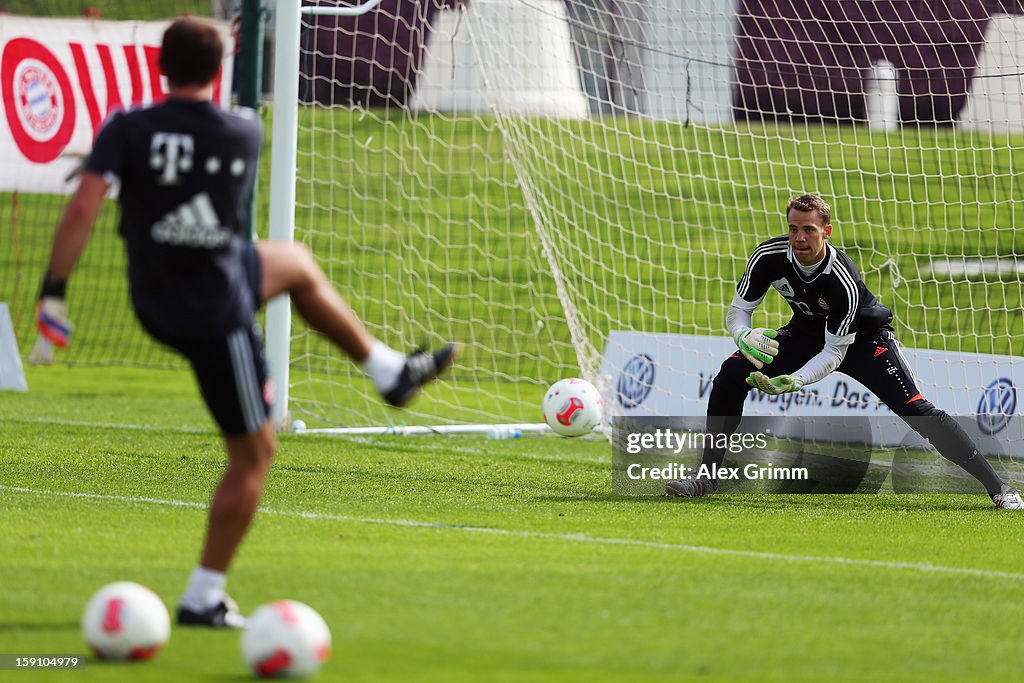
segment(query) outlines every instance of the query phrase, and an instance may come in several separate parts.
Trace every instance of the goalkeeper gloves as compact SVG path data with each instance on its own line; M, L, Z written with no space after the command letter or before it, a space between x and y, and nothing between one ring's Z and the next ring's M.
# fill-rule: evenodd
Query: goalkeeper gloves
M63 299L52 297L44 297L39 302L37 316L37 326L41 335L52 344L61 348L67 348L73 327L67 316L66 306Z
M778 331L768 328L743 328L737 332L734 339L741 353L755 368L760 369L766 364L770 364L778 352L779 344L775 339Z
M805 383L802 380L795 376L787 374L781 375L771 378L760 372L753 372L747 377L746 383L750 386L770 395L778 395L784 393L799 391Z
M64 299L66 287L66 281L57 279L48 273L44 279L37 308L37 327L41 337L53 345L62 348L67 348L73 327L68 317L66 305Z

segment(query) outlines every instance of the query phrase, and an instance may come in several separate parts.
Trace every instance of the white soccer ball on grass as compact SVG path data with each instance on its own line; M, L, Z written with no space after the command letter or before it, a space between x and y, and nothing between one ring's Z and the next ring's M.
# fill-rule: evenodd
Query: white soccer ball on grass
M548 389L543 401L543 412L545 421L554 432L562 436L575 437L590 433L600 424L604 406L603 400L597 389L588 381L577 378L566 378L555 383Z
M98 658L113 660L143 660L152 658L167 643L170 632L170 619L167 609L159 597L149 589L134 582L123 581L108 584L95 593L86 606L82 619L82 635Z
M248 620L242 635L242 653L247 664L258 677L273 677L302 678L314 674L330 656L331 636L326 623L314 609L300 602L289 600L279 600L259 607Z

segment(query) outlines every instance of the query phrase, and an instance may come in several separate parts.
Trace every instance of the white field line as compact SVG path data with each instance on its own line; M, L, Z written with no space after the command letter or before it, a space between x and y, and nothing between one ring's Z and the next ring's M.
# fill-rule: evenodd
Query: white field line
M202 434L219 435L212 424L208 427L196 427L184 425L173 425L161 426L127 423L85 421L48 417L19 417L17 418L8 418L8 422L38 424L46 424L63 426L142 431L151 431L174 432L193 434Z
M839 565L997 579L1024 580L1024 574L992 570L934 565L926 563L872 560L831 556L800 555L648 541L637 539L598 537L581 534L563 534L451 524L413 520L364 517L313 512L277 510L260 507L260 514L293 517L322 521L335 521L461 532L600 545L637 547L698 554L749 558L770 561ZM143 497L122 496L80 492L55 491L0 485L0 491L55 497L74 498L155 505L206 510L208 506L204 503Z

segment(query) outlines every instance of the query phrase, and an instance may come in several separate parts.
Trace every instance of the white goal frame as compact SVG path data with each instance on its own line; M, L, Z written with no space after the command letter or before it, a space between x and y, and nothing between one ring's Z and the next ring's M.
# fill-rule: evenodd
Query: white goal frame
M294 242L297 167L299 65L301 21L302 15L356 16L371 12L382 0L368 0L360 5L348 7L303 7L297 0L279 3L276 11L275 28L276 35L273 78L274 83L269 212L268 239ZM314 431L321 433L364 435L373 434L416 435L462 433L486 435L491 438L515 438L524 433L544 433L551 429L544 423L361 427L308 430L302 425L293 425L288 409L291 320L291 303L288 294L282 294L268 302L266 317L266 341L268 372L273 387L272 421L278 431Z

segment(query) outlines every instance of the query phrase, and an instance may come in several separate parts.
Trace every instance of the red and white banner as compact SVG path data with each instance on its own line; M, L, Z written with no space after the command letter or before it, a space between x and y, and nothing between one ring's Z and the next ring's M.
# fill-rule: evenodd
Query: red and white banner
M88 153L102 124L112 111L147 105L166 98L166 83L157 65L162 34L170 22L106 21L86 19L48 19L0 15L0 97L5 125L0 126L0 190L65 194L73 191L78 182L66 179ZM223 70L215 90L215 98L224 108L230 105L234 42L227 23L214 23L220 28L226 49Z

